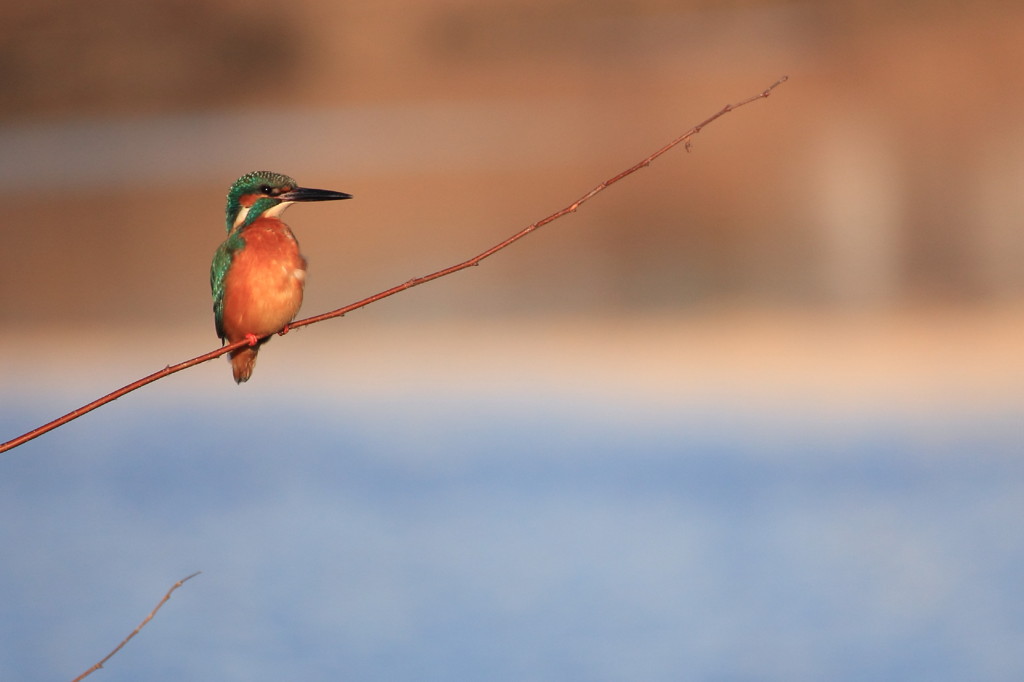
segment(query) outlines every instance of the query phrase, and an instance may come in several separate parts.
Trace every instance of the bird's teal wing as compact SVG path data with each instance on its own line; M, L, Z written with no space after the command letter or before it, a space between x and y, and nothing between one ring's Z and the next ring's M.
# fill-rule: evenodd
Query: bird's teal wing
M225 334L223 327L224 301L226 276L232 262L234 253L242 246L242 239L236 235L232 235L217 248L211 265L210 280L216 329L218 337L224 342Z

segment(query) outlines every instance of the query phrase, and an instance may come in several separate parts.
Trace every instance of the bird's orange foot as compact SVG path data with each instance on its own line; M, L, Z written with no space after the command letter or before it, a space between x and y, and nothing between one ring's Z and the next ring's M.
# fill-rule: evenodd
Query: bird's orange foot
M249 346L256 346L259 340L257 336L251 333L247 333L245 336L246 341L247 341Z
M285 324L285 325L278 333L279 336L282 336L286 334L290 331L290 324Z

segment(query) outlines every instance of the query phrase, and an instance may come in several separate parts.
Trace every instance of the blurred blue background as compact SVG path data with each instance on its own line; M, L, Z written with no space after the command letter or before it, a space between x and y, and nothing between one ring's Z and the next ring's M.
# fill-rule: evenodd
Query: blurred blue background
M877 412L837 421L723 408L654 410L598 401L582 404L542 393L499 397L471 392L437 399L429 393L367 404L348 396L219 406L189 397L127 403L26 447L3 463L2 508L3 679L70 679L126 635L172 583L197 569L205 572L178 590L152 623L98 674L113 680L416 679L573 680L1016 679L1024 672L1024 611L1018 570L1024 557L1024 485L1019 412L939 413L942 426ZM5 404L4 428L46 415Z
M680 360L657 391L594 358L597 343L579 344L580 370L548 364L565 355L556 334L540 335L538 353L519 356L493 334L467 340L424 334L417 351L426 357L445 344L462 359L443 363L450 380L437 382L421 356L402 359L385 343L379 352L400 366L344 375L381 333L347 334L342 325L296 332L264 348L258 375L243 390L233 386L225 364L214 362L142 390L5 455L0 483L0 542L6 549L0 573L4 651L0 664L2 679L68 679L114 647L177 579L202 569L100 674L111 680L427 679L564 680L1017 679L1024 671L1024 611L1018 570L1024 557L1024 441L1020 396L939 391L933 399L903 402L899 390L870 378L855 393L837 394L842 372L822 370L823 385L793 374L743 383L748 374L684 341L673 348ZM4 433L15 433L81 401L97 377L2 404ZM334 353L337 333L352 353L315 377L322 358ZM168 354L181 344L154 342L147 350ZM488 363L488 355L510 358L511 367ZM674 370L693 377L690 384L674 384ZM713 380L705 386L696 365L704 365Z

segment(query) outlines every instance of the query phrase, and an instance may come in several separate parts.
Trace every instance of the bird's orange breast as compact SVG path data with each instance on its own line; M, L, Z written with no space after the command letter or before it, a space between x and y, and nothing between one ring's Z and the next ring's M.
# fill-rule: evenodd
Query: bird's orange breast
M261 218L245 228L241 235L246 245L233 254L232 263L225 277L224 290L223 327L228 343L243 339L247 334L262 336L278 332L293 319L301 307L306 266L306 262L300 253L296 239L287 225L275 218Z

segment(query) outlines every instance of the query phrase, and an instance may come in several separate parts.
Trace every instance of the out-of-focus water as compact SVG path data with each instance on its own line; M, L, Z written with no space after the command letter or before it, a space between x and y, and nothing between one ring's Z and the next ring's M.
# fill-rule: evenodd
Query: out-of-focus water
M147 628L98 673L106 680L779 680L1016 680L1024 676L1024 594L1019 585L1024 561L1024 433L1019 406L911 415L871 410L828 419L785 404L770 410L694 406L653 410L603 399L582 403L544 394L499 396L457 391L389 399L316 397L222 403L189 399L121 401L0 458L0 638L0 680L70 679L104 655L134 627L175 581L199 569L204 573L178 590ZM26 399L2 404L0 427L8 435L53 416Z

